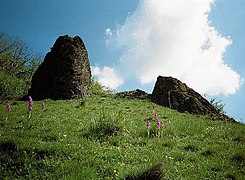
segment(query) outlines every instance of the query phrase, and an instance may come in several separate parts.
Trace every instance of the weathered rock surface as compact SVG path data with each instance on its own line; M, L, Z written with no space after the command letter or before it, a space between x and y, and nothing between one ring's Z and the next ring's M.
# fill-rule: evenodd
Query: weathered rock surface
M39 100L49 98L54 100L63 99L69 99L85 97L92 95L91 84L91 71L87 51L84 44L82 40L79 36L71 37L65 35L57 38L57 39L50 52L47 53L44 60L35 73L32 78L31 84L31 88L29 90L28 95L31 95L34 100Z
M185 83L183 83L177 79L176 78L159 76L155 84L152 94L152 101L157 104L174 109L178 110L180 112L188 112L192 114L209 115L214 119L218 119L231 121L235 121L235 120L225 115L221 115L209 102L198 93L192 89L188 87Z
M120 92L116 94L116 98L120 98L133 99L147 99L149 96L147 92L146 94L146 92L139 89L135 89L137 90L129 91Z

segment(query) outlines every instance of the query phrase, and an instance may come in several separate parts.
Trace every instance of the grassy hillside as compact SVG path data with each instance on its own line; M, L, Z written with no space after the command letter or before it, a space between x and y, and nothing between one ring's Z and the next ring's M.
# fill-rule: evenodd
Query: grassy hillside
M6 112L5 101L0 104L0 177L4 179L100 179L122 179L131 175L136 175L160 163L162 164L163 179L245 179L244 165L245 161L245 125L220 121L213 121L204 116L196 116L177 112L172 110L170 116L170 109L159 106L155 107L158 116L164 125L158 132L153 117L152 103L145 100L136 100L116 99L112 97L95 97L84 100L55 101L45 100L45 110L41 110L41 101L35 101L31 117L28 119L28 102L11 102L12 112ZM151 127L148 135L147 122L151 118Z

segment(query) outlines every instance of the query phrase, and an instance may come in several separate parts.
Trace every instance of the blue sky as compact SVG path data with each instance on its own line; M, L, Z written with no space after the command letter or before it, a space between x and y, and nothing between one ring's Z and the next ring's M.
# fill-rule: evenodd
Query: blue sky
M100 0L35 0L1 0L0 15L1 26L0 31L12 35L17 36L27 43L36 52L40 52L44 55L49 51L58 36L66 34L71 36L80 35L84 41L88 51L93 73L101 83L116 88L116 91L130 90L139 88L151 93L157 75L170 75L176 77L185 82L199 92L221 100L225 105L225 110L227 114L245 123L245 85L241 83L245 76L245 32L245 0L217 0L213 1L209 0L198 1L192 0L185 1L175 0L152 1L148 0ZM202 43L206 48L199 48ZM198 63L194 61L199 58Z

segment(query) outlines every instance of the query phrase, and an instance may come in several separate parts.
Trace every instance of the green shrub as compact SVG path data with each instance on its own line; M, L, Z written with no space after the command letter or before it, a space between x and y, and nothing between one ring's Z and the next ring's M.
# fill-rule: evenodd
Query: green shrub
M105 96L112 95L112 90L111 90L107 87L103 86L97 81L93 78L92 81L92 93L95 95Z
M16 78L17 77L12 77L9 75L0 71L0 100L5 99L18 99L26 93L27 93L27 88L28 88L26 83L24 80Z

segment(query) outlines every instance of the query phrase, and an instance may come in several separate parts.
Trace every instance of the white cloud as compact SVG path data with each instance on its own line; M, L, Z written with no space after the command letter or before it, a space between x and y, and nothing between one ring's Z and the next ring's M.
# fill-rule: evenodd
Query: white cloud
M106 66L102 67L104 68L97 67L99 66L93 67L92 65L91 70L92 74L97 80L100 84L111 89L115 89L119 86L123 84L123 79L118 75L114 69Z
M222 37L215 28L211 26L208 17L214 0L204 0L200 1L194 0L141 0L136 10L132 15L128 17L123 25L118 27L114 30L108 29L106 31L108 45L114 48L121 49L122 54L119 61L120 70L123 74L128 75L123 78L133 76L139 79L142 84L151 83L155 81L158 75L171 76L175 77L185 82L190 86L202 94L213 95L223 94L227 95L236 93L241 83L241 79L239 75L226 64L223 59L223 55L228 47L232 42L229 37Z
M111 36L112 34L110 27L109 29L108 27L105 31L107 36Z

